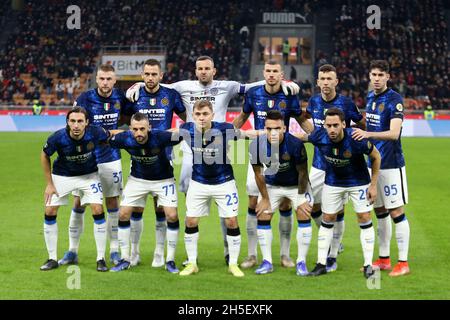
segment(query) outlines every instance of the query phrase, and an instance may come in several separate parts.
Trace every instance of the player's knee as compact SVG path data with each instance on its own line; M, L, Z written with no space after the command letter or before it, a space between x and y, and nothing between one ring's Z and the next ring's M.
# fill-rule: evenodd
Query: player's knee
M233 217L231 218L226 218L225 221L226 227L229 229L234 229L238 228L238 222L237 217Z
M50 216L55 216L57 215L58 207L52 206L50 207L46 207L45 210L45 215Z
M404 206L393 209L390 209L389 212L391 216L392 219L396 218L400 216L404 213L404 208L402 207Z
M370 221L371 221L371 217L370 212L366 212L368 213L359 213L357 217L358 217L358 223L366 223Z
M119 220L122 221L126 221L130 220L131 217L131 213L134 211L133 208L129 207L121 207L119 213Z
M91 208L93 216L94 215L99 215L104 213L103 206L100 204L91 204Z
M190 228L194 228L198 227L198 223L197 219L192 219L194 218L187 217L185 221L185 223L186 227Z
M314 204L313 205L312 211L314 212L317 212L321 210L321 203L316 203Z
M256 208L257 204L258 197L254 196L249 196L249 202L248 206L249 208L254 209Z
M374 210L377 216L378 215L382 214L386 212L387 212L386 208L383 206L384 207L379 207L374 209Z
M323 214L322 218L324 222L330 222L328 223L336 222L337 216L337 214L329 214L323 213Z
M109 197L111 198L106 198L106 207L109 209L114 209L118 208L119 204L118 199L118 197Z
M168 211L166 208L165 212L165 216L167 221L170 222L175 222L179 220L176 208L170 208Z

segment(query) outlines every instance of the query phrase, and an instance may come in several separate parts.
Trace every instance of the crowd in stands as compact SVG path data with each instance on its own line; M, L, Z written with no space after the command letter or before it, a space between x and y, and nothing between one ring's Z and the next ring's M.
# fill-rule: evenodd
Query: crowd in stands
M391 77L390 86L399 92L408 102L407 107L414 109L423 108L426 104L430 104L436 109L450 109L450 83L448 78L450 74L450 54L448 48L448 28L445 14L444 1L436 0L403 0L378 3L381 9L381 29L368 29L366 23L367 17L366 8L378 2L372 0L354 1L340 0L337 5L338 14L334 23L333 41L335 49L331 57L327 57L323 53L319 53L315 63L330 62L336 66L340 77L340 89L349 95L353 96L359 107L364 107L364 98L367 94L369 78L367 68L371 59L385 59L389 61L391 69Z
M249 60L242 54L251 49L253 41L253 26L260 21L263 11L280 11L299 12L307 23L314 23L314 13L329 5L325 0L252 0L244 1L232 0L220 5L213 1L191 0L184 1L170 0L119 0L95 1L81 0L76 3L81 8L82 24L80 30L69 30L66 25L67 15L65 8L72 3L68 0L47 0L43 1L25 1L25 9L18 15L19 36L12 36L4 47L0 49L0 104L12 104L18 95L25 102L40 99L53 104L63 103L69 104L80 91L89 87L87 81L97 65L99 51L102 45L119 45L123 46L160 45L165 46L167 51L167 68L164 81L170 83L187 79L195 79L194 62L199 55L210 55L215 60L217 69L216 79L232 79L245 82L249 80ZM449 108L449 64L447 24L443 8L444 0L404 0L379 2L382 10L381 30L369 30L366 24L367 15L366 8L378 1L366 0L359 1L339 0L333 3L337 14L333 26L333 37L334 51L330 53L316 52L315 75L319 64L330 63L336 65L340 79L340 90L345 94L352 96L360 107L364 108L364 99L368 89L368 74L367 67L371 59L388 59L391 65L391 85L404 96L414 101L428 101L436 108ZM316 88L309 81L301 82L301 99L308 99ZM412 108L421 108L422 104L411 102ZM0 8L6 6L10 1L3 1ZM0 18L0 25L5 18Z

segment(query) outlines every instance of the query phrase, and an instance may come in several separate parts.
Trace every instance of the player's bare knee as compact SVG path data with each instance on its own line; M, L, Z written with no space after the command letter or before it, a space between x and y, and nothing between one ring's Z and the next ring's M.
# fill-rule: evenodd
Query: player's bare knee
M107 197L105 201L107 209L117 209L119 205L118 198L119 197Z
M198 219L190 217L186 217L185 223L186 227L190 228L194 228L198 226Z
M103 213L104 213L103 206L100 204L91 204L91 208L93 216L94 215L99 215Z
M323 213L323 214L322 218L324 222L332 223L336 221L337 217L337 214L331 214Z
M258 197L254 196L249 196L249 202L248 206L249 208L254 209L256 208L257 204Z
M370 212L365 212L367 213L358 213L357 217L358 221L358 223L362 224L371 221L371 217Z
M119 214L119 221L126 221L130 220L132 212L136 209L140 209L137 207L120 207Z
M400 216L404 213L404 209L403 206L393 209L390 209L389 212L392 219L396 218Z
M45 215L50 216L57 216L58 207L56 206L49 206L45 208Z
M313 204L312 212L316 212L321 210L321 203L317 203Z
M163 210L165 214L166 220L169 222L175 222L179 220L177 212L177 209L174 207L164 207Z
M377 216L381 214L383 214L387 212L386 208L384 206L382 207L374 208L374 210Z
M229 218L226 218L225 220L225 224L228 229L235 229L239 227L237 217L233 217Z

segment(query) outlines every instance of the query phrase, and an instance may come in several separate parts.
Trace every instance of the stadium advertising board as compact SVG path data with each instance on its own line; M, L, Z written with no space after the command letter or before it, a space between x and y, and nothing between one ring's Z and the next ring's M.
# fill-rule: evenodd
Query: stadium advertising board
M102 55L102 64L111 64L115 69L117 76L133 76L140 75L145 61L148 59L157 59L161 64L164 71L165 67L165 55Z

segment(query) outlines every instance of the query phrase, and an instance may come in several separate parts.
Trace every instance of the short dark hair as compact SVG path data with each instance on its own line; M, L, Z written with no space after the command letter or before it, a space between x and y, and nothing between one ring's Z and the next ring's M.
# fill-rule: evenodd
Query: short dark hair
M207 60L211 61L214 66L214 60L209 56L203 55L205 56L199 56L196 60L196 62L200 61L204 61Z
M207 100L197 100L194 105L193 108L193 110L198 109L203 109L201 108L208 107L213 113L213 107L211 102Z
M331 116L335 116L337 115L341 121L345 121L345 116L344 112L340 109L335 107L330 107L326 112L325 117Z
M325 64L323 65L319 68L319 72L335 72L337 74L336 68L333 65L329 64Z
M161 71L161 64L158 60L154 59L149 59L145 61L144 66L145 68L145 65L154 66L158 66Z
M85 108L84 108L80 106L76 106L69 110L66 116L66 122L68 121L71 114L74 113L80 113L84 114L85 118L85 120L88 120L88 114Z
M103 64L98 67L98 71L109 72L115 72L115 68L110 64Z
M137 112L133 114L130 120L130 122L133 121L138 121L147 120L147 122L149 122L148 117L146 114L139 112Z
M280 65L282 64L278 61L274 59L271 59L267 61L266 60L265 64L274 65Z
M284 120L284 117L282 113L278 110L269 110L266 115L266 120Z
M389 65L388 61L384 60L372 60L370 63L370 67L369 71L371 71L374 69L378 69L384 72L389 73Z

